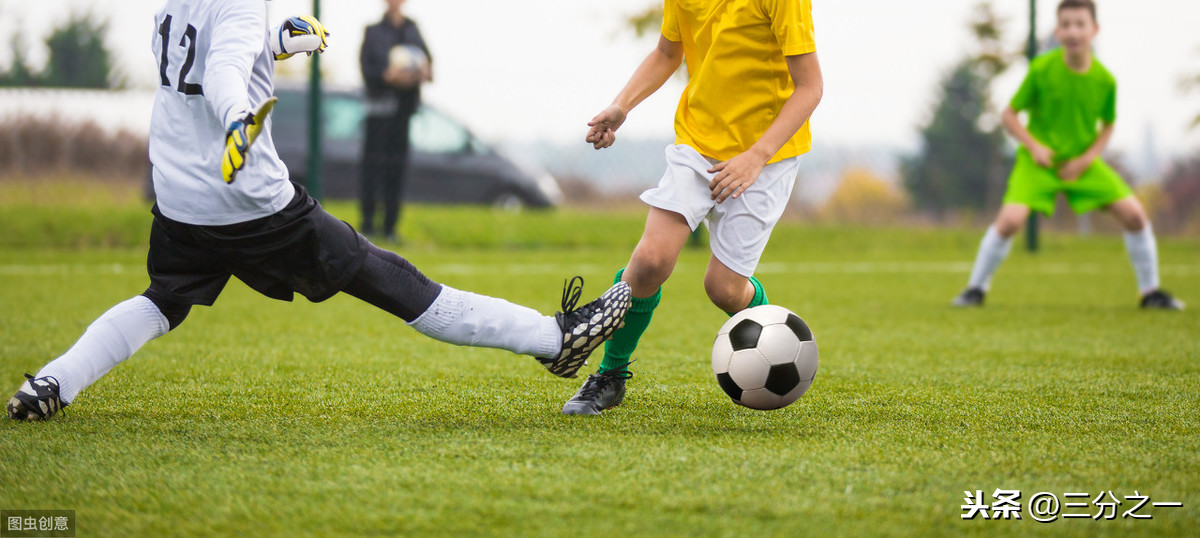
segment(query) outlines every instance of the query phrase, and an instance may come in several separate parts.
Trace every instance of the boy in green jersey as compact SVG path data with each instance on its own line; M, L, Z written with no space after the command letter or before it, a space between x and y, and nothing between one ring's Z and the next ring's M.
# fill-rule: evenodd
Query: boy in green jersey
M1124 180L1100 158L1113 133L1116 113L1116 82L1110 72L1092 55L1092 42L1098 32L1095 3L1091 0L1064 0L1059 4L1055 36L1062 46L1033 59L1024 82L1003 113L1004 128L1021 143L999 215L982 240L967 288L952 302L956 306L982 306L991 277L1009 251L1013 238L1032 210L1052 215L1057 194L1061 191L1076 214L1106 208L1125 228L1125 244L1135 271L1143 308L1183 310L1184 304L1159 287L1156 241L1144 210ZM1017 111L1028 111L1028 126L1022 125Z

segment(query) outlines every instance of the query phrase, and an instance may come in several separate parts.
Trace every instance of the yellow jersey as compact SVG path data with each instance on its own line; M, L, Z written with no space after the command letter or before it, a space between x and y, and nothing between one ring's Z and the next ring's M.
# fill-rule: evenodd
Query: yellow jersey
M749 149L769 128L795 89L784 58L816 51L810 0L665 0L661 33L668 40L682 43L689 79L678 106L675 118L676 143L689 145L705 156L725 161ZM805 153L811 149L810 125L806 122L768 162L775 162Z

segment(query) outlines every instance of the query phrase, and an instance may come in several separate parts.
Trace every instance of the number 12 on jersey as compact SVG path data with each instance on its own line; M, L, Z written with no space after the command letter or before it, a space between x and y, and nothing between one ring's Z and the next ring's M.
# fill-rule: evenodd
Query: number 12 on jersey
M175 87L177 91L186 95L203 95L202 84L186 83L186 78L193 65L195 59L197 30L193 25L188 24L177 46L187 48L186 58L179 71L177 84ZM171 83L167 73L168 67L168 57L172 16L167 14L159 26L158 33L161 38L160 79L163 86L172 87Z

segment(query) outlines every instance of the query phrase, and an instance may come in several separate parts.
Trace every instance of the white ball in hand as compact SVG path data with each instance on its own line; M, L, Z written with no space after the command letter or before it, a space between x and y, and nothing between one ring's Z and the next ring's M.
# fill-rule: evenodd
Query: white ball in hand
M419 70L424 68L428 63L428 58L422 49L413 45L402 45L393 46L389 51L388 60L389 67L396 68L407 71Z

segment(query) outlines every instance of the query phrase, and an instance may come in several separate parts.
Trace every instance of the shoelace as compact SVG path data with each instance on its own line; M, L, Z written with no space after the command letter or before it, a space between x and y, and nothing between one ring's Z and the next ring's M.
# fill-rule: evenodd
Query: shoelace
M589 376L588 382L581 389L580 396L587 398L595 398L605 388L612 382L617 379L629 379L633 377L632 372L628 370L628 366L634 361L630 361L609 370L595 374Z
M564 285L561 302L562 310L564 314L574 311L580 299L582 292L584 280L581 276L576 276L568 281L564 280ZM579 283L576 285L576 280Z
M38 379L44 379L53 380L55 387L61 387L61 383L54 376L45 376L41 378L37 378L29 373L24 374L30 386L35 392L37 397L42 397L46 395L53 395L57 398L58 396L54 394L52 388L46 387L43 391L43 387L34 382Z

